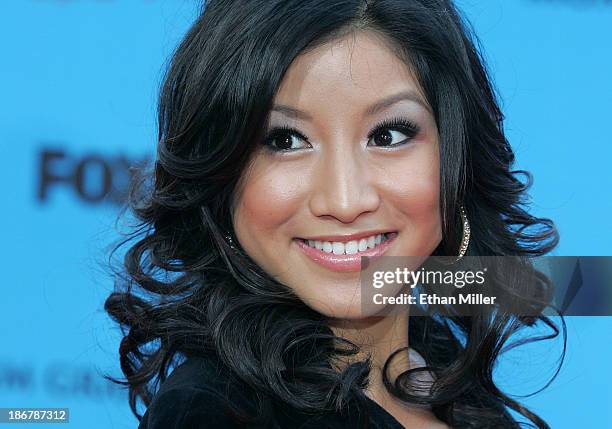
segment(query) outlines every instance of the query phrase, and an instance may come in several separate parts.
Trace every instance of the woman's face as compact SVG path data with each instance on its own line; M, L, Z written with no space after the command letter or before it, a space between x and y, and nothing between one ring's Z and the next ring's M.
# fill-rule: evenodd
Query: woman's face
M246 251L264 270L291 289L311 308L330 317L349 319L365 317L360 308L359 272L361 256L429 256L441 240L441 224L439 206L439 149L436 123L424 96L409 69L378 37L370 33L359 32L321 46L295 59L285 76L275 97L268 127L269 137L253 156L252 163L241 179L234 205L233 220L237 239Z

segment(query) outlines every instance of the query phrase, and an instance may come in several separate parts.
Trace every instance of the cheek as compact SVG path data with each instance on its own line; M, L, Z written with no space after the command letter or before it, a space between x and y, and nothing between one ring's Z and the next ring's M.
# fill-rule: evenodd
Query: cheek
M385 188L390 199L394 201L395 205L404 212L414 215L430 216L439 211L440 182L439 175L439 157L436 145L420 146L406 158L391 162L387 170Z
M296 174L286 170L286 166L255 163L251 168L236 201L234 215L234 225L237 235L244 247L248 247L248 242L263 241L269 236L280 232L285 224L290 221L298 210L303 200L303 183Z
M435 248L441 239L440 194L440 180L439 157L437 145L431 144L417 148L406 157L389 162L386 170L384 187L385 191L385 199L390 202L396 212L404 220L406 231L411 238L410 245L416 247L412 251L426 252Z

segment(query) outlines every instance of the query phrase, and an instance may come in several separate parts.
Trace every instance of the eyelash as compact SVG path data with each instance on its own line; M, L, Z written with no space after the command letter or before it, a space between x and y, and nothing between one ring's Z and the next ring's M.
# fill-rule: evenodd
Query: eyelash
M294 128L290 127L286 125L282 125L284 126L275 127L268 133L263 142L264 146L275 152L290 152L295 151L300 149L280 149L273 146L272 142L279 137L290 135L294 135L307 142L309 141L304 135Z
M376 125L372 131L368 135L368 141L379 132L383 130L394 130L399 131L408 137L402 142L390 145L391 147L404 145L415 137L420 132L420 127L415 123L405 118L395 117L390 119L384 120ZM382 148L387 146L378 146Z
M385 146L377 146L380 147L392 147L404 145L414 138L419 132L421 127L406 118L396 117L382 121L375 125L373 130L368 135L368 142L378 133L384 130L393 130L398 131L407 136L402 142ZM294 128L284 125L272 129L263 140L263 145L275 152L293 152L301 149L280 149L273 146L273 141L279 137L290 135L296 136L307 142L309 141L304 135Z

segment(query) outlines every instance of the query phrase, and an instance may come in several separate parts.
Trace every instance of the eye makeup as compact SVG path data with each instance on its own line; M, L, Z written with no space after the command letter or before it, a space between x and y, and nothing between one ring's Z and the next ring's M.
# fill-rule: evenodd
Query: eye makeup
M398 116L386 119L376 124L367 136L369 146L384 147L394 147L406 144L416 136L422 128L413 121L407 118ZM287 125L273 127L268 131L261 144L273 152L292 152L303 149L312 147L307 137L295 128ZM406 137L399 142L393 143L393 131ZM383 137L375 141L375 144L371 145L370 141L377 137Z
M382 131L386 131L390 130L397 131L407 137L398 143L393 144L386 139L378 142L380 147L397 146L405 144L414 138L420 131L420 127L414 122L406 118L400 117L394 117L389 119L384 120L376 125L372 131L368 135L368 143L374 136L380 136Z

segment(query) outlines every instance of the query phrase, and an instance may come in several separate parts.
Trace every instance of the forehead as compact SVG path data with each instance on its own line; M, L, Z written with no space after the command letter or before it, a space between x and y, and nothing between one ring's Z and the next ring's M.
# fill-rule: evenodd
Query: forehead
M358 31L324 44L297 57L290 66L281 83L274 99L275 103L298 105L310 108L315 108L322 103L335 103L342 106L368 104L373 100L402 91L408 91L422 94L417 81L409 66L398 57L391 44L385 41L381 36L371 32Z

